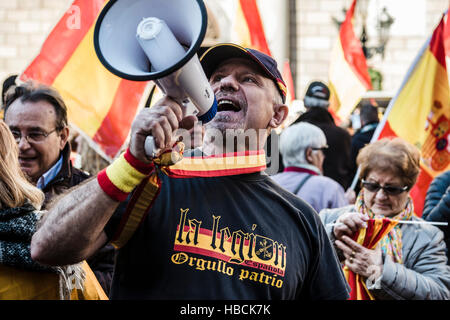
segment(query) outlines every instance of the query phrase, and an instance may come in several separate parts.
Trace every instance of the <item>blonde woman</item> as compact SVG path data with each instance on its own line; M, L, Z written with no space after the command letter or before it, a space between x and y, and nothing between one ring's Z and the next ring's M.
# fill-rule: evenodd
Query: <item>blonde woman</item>
M84 298L95 299L106 298L98 283L90 270L85 263L79 265L63 267L51 267L40 265L31 259L30 250L31 237L36 230L37 224L43 212L39 211L44 199L44 194L27 180L20 168L18 161L18 148L13 136L6 124L0 119L0 300L37 299L80 299Z

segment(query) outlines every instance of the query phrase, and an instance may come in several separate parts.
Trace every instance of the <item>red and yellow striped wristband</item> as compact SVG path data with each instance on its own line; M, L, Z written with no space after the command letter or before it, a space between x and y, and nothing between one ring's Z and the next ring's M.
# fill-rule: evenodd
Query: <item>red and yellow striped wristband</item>
M99 184L103 191L113 199L120 202L125 201L129 193L146 177L150 175L154 168L154 163L145 163L134 157L128 149L124 153L111 164L107 167L98 173L97 178Z

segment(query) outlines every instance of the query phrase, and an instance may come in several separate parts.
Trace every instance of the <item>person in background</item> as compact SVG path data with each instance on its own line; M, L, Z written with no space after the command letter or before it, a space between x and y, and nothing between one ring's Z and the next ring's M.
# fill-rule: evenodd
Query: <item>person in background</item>
M285 168L283 172L273 176L272 179L279 183L281 186L295 194L307 202L318 212L325 208L338 208L348 205L344 190L340 184L330 178L323 176L324 151L328 148L325 136L321 129L316 126L306 122L301 122L290 126L282 132L280 140L280 150Z
M2 87L2 106L6 105L5 104L6 93L10 87L14 86L17 78L17 75L10 75L10 76L6 78L3 82Z
M360 107L359 119L360 117L361 128L355 132L356 133L352 136L351 145L351 168L350 177L352 182L357 172L356 159L359 152L363 147L369 144L378 125L379 121L378 111L376 107L369 103L365 103ZM355 188L355 193L358 194L360 190L359 184L357 184Z
M15 140L6 124L0 119L0 300L48 300L71 299L107 299L97 280L90 269L83 263L75 265L51 267L42 265L36 262L31 258L30 249L31 238L45 212L39 210L44 200L44 195L41 190L32 185L26 178L20 168L18 161L18 149Z
M73 167L70 160L71 148L69 141L69 129L67 115L67 108L60 94L54 88L35 82L28 82L10 88L6 93L4 118L11 131L18 146L19 151L18 158L21 169L31 182L44 192L45 200L42 209L46 209L53 198L62 193L88 179L89 175L78 169ZM100 250L97 254L88 259L89 264L98 278L106 293L108 294L113 271L114 248L109 245Z
M427 221L445 222L450 223L450 171L447 171L434 178L430 185L426 195L422 217ZM440 227L444 234L446 246L447 260L447 264L450 264L450 232L449 225Z
M337 209L324 209L319 213L328 234L344 264L352 271L364 279L366 287L375 299L438 300L450 300L450 268L447 264L443 234L437 227L428 224L414 215L414 206L409 192L416 182L420 169L420 154L416 147L399 138L391 139L385 138L365 146L360 152L356 161L361 167L362 188L354 205ZM366 228L368 219L385 218L399 221L381 241L375 249L368 249L349 238L361 228Z
M351 170L350 159L351 137L347 130L337 126L331 114L328 110L330 94L329 88L323 83L319 81L314 81L309 85L304 98L304 105L307 111L294 121L294 123L303 122L308 122L317 126L324 132L329 148L324 151L325 157L323 165L323 174L338 182L346 190L351 185L350 170Z
M70 161L71 146L68 142L69 136L69 131L66 106L59 93L50 87L34 82L27 83L12 87L6 94L5 101L5 111L4 118L17 142L19 147L19 162L22 170L30 179L32 183L42 190L46 195L44 207L50 202L53 197L63 192L69 188L80 183L89 177L86 173L73 167Z
M0 108L0 118L3 119L4 112L5 98L7 90L12 86L15 85L15 80L16 82L17 75L11 75L5 79L2 84L2 89L1 96L2 98Z

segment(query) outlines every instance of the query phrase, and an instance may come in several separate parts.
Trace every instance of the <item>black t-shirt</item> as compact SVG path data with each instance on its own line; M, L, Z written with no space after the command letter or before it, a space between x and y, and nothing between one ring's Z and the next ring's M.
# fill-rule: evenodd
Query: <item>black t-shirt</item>
M346 299L348 295L346 282L334 251L317 214L307 203L275 184L264 172L226 177L174 179L161 174L162 189L145 219L128 242L118 253L111 291L111 299L318 299ZM105 231L110 239L114 236L127 203L123 202L106 226Z

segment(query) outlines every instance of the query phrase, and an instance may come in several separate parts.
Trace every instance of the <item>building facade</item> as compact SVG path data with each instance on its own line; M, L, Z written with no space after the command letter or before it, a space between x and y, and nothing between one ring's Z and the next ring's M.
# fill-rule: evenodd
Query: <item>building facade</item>
M338 35L338 29L332 19L343 19L342 9L350 6L352 0L257 0L270 49L280 64L289 59L294 80L296 98L301 99L309 82L316 80L327 81L330 52ZM376 15L385 7L394 19L383 57L377 55L368 60L368 65L382 74L382 90L388 94L394 94L400 85L412 61L439 21L443 12L449 7L449 0L359 0L367 4L367 29L369 47L377 44ZM42 44L53 27L67 10L71 10L73 20L66 23L76 23L76 15L82 13L71 7L73 0L0 0L0 80L12 74L20 74L38 53ZM234 41L232 28L235 8L234 0L205 0L212 17L209 27L214 27L211 44L215 41ZM354 23L357 36L361 33L362 19L363 14L357 10Z

